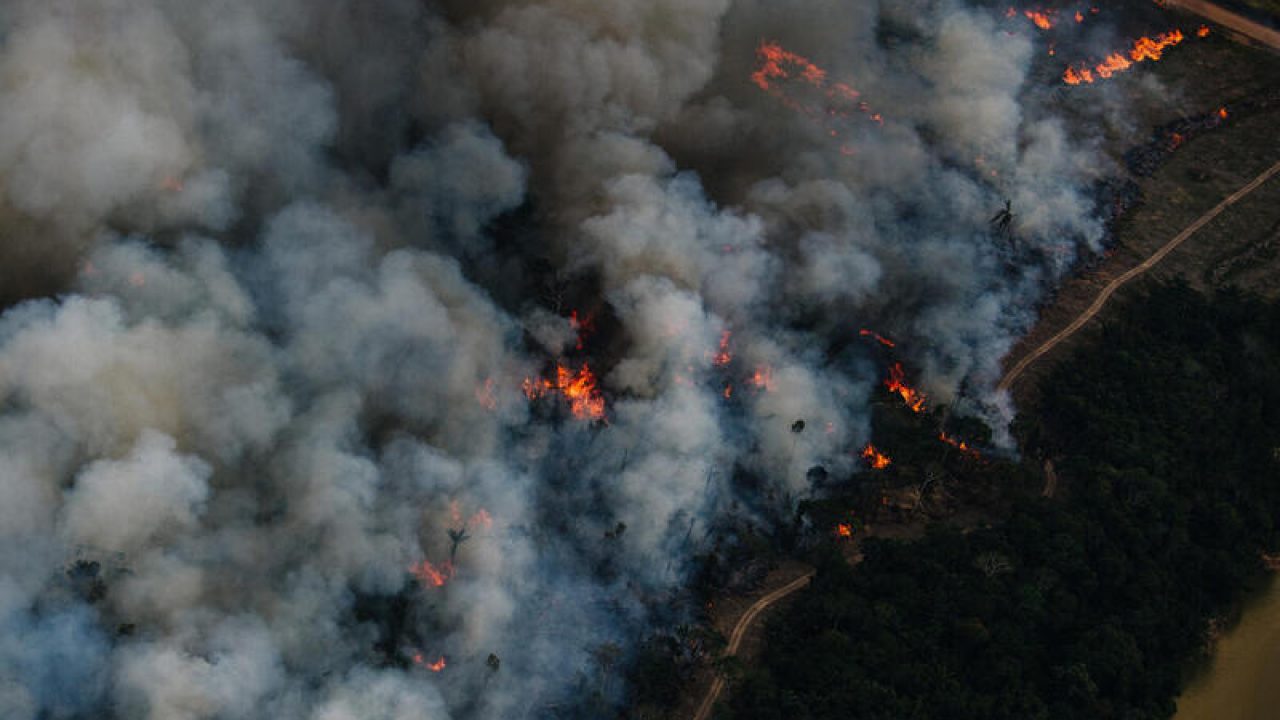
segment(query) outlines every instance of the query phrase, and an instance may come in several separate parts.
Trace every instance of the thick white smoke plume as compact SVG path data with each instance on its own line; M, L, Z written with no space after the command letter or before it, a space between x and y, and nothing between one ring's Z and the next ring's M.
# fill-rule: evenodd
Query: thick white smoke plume
M1103 166L1051 113L1052 97L1029 81L1033 50L996 9L952 0L283 0L8 0L0 10L0 301L9 302L0 325L0 718L450 718L595 717L627 699L620 670L635 642L672 604L716 528L728 516L766 524L811 490L811 467L847 477L869 435L869 401L885 369L854 337L861 326L891 335L923 387L939 400L989 408L1001 359L1055 278L1103 235L1088 191ZM762 40L812 58L884 116L877 123L859 110L828 121L751 82ZM581 420L555 391L530 402L521 384L546 377L557 361L600 378L608 421ZM1012 239L995 235L989 220L1008 198L1016 214Z

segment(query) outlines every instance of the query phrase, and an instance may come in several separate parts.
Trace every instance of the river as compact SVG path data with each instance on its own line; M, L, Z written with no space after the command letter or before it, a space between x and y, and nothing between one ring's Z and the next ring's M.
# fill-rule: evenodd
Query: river
M1280 577L1274 578L1266 591L1247 605L1239 623L1218 639L1208 671L1192 682L1178 702L1174 720L1277 720L1280 716Z

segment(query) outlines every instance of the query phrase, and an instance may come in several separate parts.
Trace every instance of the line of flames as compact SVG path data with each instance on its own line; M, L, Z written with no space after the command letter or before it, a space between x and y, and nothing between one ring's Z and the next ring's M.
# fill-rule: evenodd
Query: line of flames
M892 393L899 395L907 406L915 413L920 413L925 409L927 399L925 394L911 387L905 383L905 371L899 361L889 367L889 375L884 381L885 387Z
M1100 79L1109 78L1116 74L1127 70L1137 63L1160 60L1166 50L1183 42L1185 37L1181 30L1175 29L1155 37L1140 37L1127 52L1113 52L1091 67L1083 63L1078 66L1069 66L1063 73L1063 82L1069 85L1091 84Z
M981 453L977 450L968 445L965 441L954 438L944 432L940 432L938 438L941 441L951 446L959 451L963 454L970 457L977 458L981 458Z
M884 125L882 114L873 111L861 97L861 93L847 83L838 81L829 81L827 71L803 56L788 50L776 42L762 42L757 49L758 66L750 75L751 82L793 110L823 122L849 117L853 108L878 124ZM819 90L831 105L820 107L803 103L788 95L781 82L794 79ZM829 125L826 130L830 137L839 138L841 131ZM853 155L856 151L848 145L841 145L841 154Z
M871 338L882 345L889 348L896 348L896 343L889 339L870 329L862 328L859 332L860 336Z

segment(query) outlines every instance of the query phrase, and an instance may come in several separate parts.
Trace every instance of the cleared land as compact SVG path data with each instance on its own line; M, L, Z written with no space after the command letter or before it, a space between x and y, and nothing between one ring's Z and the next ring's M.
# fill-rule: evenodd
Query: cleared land
M1207 224L1211 222L1227 209L1263 185L1280 171L1280 162L1277 162L1245 186L1228 197L1208 212L1203 215L1138 265L1125 272L1106 285L1088 307L1064 328L1044 343L1024 355L1008 372L998 385L999 389L1007 390L1033 362L1073 335L1098 314L1112 295L1124 285L1151 269Z

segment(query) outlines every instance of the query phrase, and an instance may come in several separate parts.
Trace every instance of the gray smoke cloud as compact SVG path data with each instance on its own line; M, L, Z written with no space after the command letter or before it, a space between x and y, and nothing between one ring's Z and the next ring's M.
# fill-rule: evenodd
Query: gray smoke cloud
M598 717L628 697L620 669L635 641L669 610L717 528L730 519L766 525L812 491L809 469L849 476L870 433L870 400L884 373L873 353L848 345L862 326L889 334L931 397L1002 423L993 389L1002 358L1056 278L1103 237L1089 192L1107 161L1055 116L1053 95L1032 81L1033 42L994 10L955 0L882 3L845 0L501 0L422 3L409 0L13 0L0 13L0 300L25 299L0 315L0 717L11 718L427 718ZM858 91L868 110L845 102L833 116L804 110L835 102L796 75L768 93L751 81L761 41L776 41ZM576 418L555 391L531 402L521 387L559 364L575 372L588 363L603 390L607 423ZM1007 197L1016 211L1014 240L995 238L988 221Z

